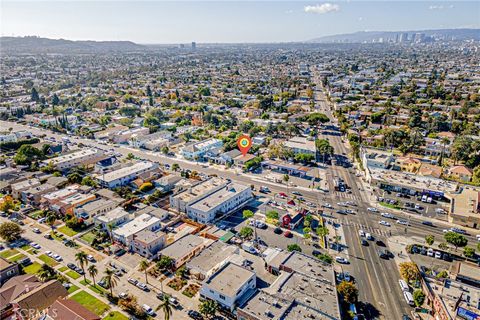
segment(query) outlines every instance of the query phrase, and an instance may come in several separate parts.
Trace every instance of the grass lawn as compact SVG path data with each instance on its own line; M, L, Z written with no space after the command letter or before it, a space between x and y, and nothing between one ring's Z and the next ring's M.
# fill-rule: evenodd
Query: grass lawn
M105 289L104 289L98 285L92 286L94 285L90 285L89 287L88 285L89 289L98 294L103 294L105 291Z
M71 297L71 299L76 301L82 305L89 310L93 312L98 315L101 315L111 308L106 304L96 298L88 293L84 291L81 291Z
M58 263L52 258L51 258L44 254L43 254L38 257L38 258L48 265L52 267L54 267L58 265Z
M69 268L65 266L62 267L58 269L59 272L63 272L67 270Z
M77 286L72 284L68 290L67 290L69 294L70 294L78 290L80 288Z
M64 235L62 234L57 233L57 235L52 231L50 234L54 240L61 241L63 240Z
M75 279L75 280L81 277L81 275L76 272L72 270L69 271L65 274L71 278Z
M15 262L21 259L25 258L27 257L23 254L19 254L17 255L9 257L11 258L6 259L11 262Z
M36 220L42 216L43 216L43 210L36 210L29 214L30 217Z
M126 320L130 319L126 316L117 311L113 311L115 312L110 312L107 316L102 319L103 320Z
M65 225L63 226L58 228L57 230L62 233L66 235L71 237L77 234L78 232L73 230Z
M4 258L8 258L14 255L19 253L20 252L15 249L9 249L5 250L1 252L0 253L0 257Z
M41 266L42 265L37 262L34 262L28 266L24 267L23 270L26 274L35 274L40 270Z
M395 209L401 209L401 207L397 205L393 205L389 203L384 202L380 202L380 206L381 205L388 208Z
M33 248L29 245L27 244L20 247L22 250L29 251L27 250L31 249Z
M81 236L81 240L82 239L90 244L92 243L95 238L95 236L92 232L89 232L85 233L85 234Z
M81 284L86 286L90 284L92 282L90 280L86 279L87 280L84 279L80 281Z

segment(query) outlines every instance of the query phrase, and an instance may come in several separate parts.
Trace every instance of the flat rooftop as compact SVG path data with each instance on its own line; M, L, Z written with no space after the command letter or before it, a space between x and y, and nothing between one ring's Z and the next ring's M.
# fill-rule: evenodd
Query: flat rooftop
M234 296L247 281L251 278L255 276L255 273L251 271L232 263L227 263L224 267L207 279L204 283L210 288L218 292L230 297Z
M121 218L129 214L123 208L119 207L116 208L104 214L97 216L97 220L103 223L108 224L111 222Z
M114 230L113 233L118 236L128 237L160 221L158 218L151 216L147 214L144 214L137 217L131 221L125 224L119 228Z
M211 190L226 184L226 182L219 178L215 177L200 183L190 188L190 189L173 196L173 198L185 202L189 202L194 199L198 197L203 195Z
M292 252L281 264L286 267L296 272L303 273L316 278L332 283L333 287L335 284L335 280L333 267L329 265L314 257L297 252Z
M113 171L103 174L97 174L96 177L98 179L107 182L111 182L121 178L126 177L130 175L135 174L144 170L152 169L156 168L155 167L154 163L146 161L142 161L134 164L128 167L126 167Z
M73 160L87 157L96 155L99 151L98 149L88 148L84 149L67 154L51 159L45 160L42 162L47 164L51 162L55 165Z
M235 246L226 244L220 241L216 241L206 248L199 254L195 257L187 264L189 268L198 271L203 272L207 272L214 268L220 262L224 261L236 252L238 252L238 248Z
M479 210L480 198L480 194L479 190L465 187L460 193L451 195L452 200L450 213L452 214L464 216L480 217Z
M457 187L457 183L436 178L429 177L418 175L412 173L376 168L369 167L368 169L373 179L381 181L385 181L388 185L392 183L396 185L403 186L406 188L411 189L412 187L416 189L424 189L433 191L437 191L445 193L452 193L456 191Z
M280 296L282 295L273 295L266 292L260 289L248 302L241 307L241 310L259 319L282 319L281 317L285 314L292 304L294 299Z
M177 240L162 250L159 254L167 256L175 260L180 259L187 255L200 246L205 245L212 240L207 239L196 235L188 234L183 237Z
M225 202L247 189L250 189L250 186L240 184L236 183L230 183L225 187L218 190L206 197L201 199L194 203L190 205L191 208L200 211L207 212L211 210L216 208L221 205Z
M315 140L308 140L307 138L303 137L293 137L284 143L285 146L291 148L307 150L314 153L316 152Z

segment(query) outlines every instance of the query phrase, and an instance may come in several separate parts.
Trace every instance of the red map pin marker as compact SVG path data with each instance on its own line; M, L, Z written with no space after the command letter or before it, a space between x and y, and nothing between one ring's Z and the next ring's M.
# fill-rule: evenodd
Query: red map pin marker
M237 145L239 149L243 155L244 156L247 154L252 145L252 143L250 137L246 135L243 135L239 137L237 141Z

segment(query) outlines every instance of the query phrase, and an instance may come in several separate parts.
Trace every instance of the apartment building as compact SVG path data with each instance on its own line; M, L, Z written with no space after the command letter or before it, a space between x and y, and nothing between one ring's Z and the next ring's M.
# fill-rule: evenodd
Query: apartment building
M116 202L102 198L97 199L84 204L74 209L74 213L77 218L83 219L84 223L88 225L93 223L96 216L106 213L116 208L118 204Z
M292 150L294 154L310 154L314 156L315 160L318 160L318 154L314 140L309 140L307 139L308 138L296 136L298 137L293 137L284 143L285 147L286 147Z
M86 203L87 203L96 199L96 196L93 194L88 194L76 193L71 196L63 199L58 202L50 207L54 212L61 213L65 215L73 215L75 209L81 206Z
M125 143L129 141L133 136L144 136L149 134L149 129L145 127L138 127L140 128L135 128L117 132L113 136L113 142L118 143Z
M129 250L133 250L133 246L132 243L134 235L144 230L148 230L154 232L160 230L161 226L160 219L159 219L148 214L143 214L130 221L118 228L113 231L113 236L115 240L121 243L129 248Z
M129 183L138 177L138 175L154 170L158 168L158 164L153 162L145 161L140 161L130 166L126 167L103 174L97 174L94 176L101 186L109 188L113 188L125 185Z
M195 235L191 234L187 234L187 235L179 239L171 244L167 247L160 251L160 256L167 256L173 259L173 265L174 269L178 269L193 257L203 250L203 249L214 241L212 240Z
M187 205L186 211L188 216L195 221L205 224L210 222L215 219L216 216L220 214L227 214L233 210L241 208L253 198L250 186L237 183L229 183L224 187L204 197L202 197Z
M12 197L15 199L20 199L21 195L22 192L32 188L37 187L41 185L39 179L34 178L32 179L24 180L20 182L15 183L11 185Z
M170 197L170 207L176 211L186 213L187 207L190 204L195 202L200 199L209 195L222 188L226 186L227 182L219 178L215 177L200 183L176 194L172 194Z
M117 207L113 209L104 213L100 213L93 218L95 226L100 226L104 230L108 230L108 225L115 227L127 222L130 220L130 214L120 207Z
M76 167L83 165L89 165L94 164L99 161L103 159L105 155L101 150L94 148L88 148L80 150L54 158L42 161L42 163L45 167L51 163L56 169L61 171Z
M217 148L222 148L223 144L222 140L213 138L198 142L193 142L188 144L181 149L181 154L185 159L192 160L201 160L205 156L207 152Z
M149 230L144 230L137 233L133 236L132 245L132 251L137 253L142 256L149 259L156 259L160 250L165 246L167 239L166 233L160 231L156 232L153 232Z

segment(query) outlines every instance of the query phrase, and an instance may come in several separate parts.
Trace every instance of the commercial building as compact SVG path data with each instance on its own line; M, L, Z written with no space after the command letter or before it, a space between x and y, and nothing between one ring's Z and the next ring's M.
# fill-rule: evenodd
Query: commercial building
M317 161L318 159L318 154L316 146L314 140L310 140L305 137L301 137L297 136L290 139L284 143L285 147L286 147L293 151L294 154L308 154L313 155L315 160Z
M360 152L360 156L362 161L363 168L380 168L385 169L389 167L394 161L393 153L375 149L361 148Z
M160 230L161 224L159 219L148 214L143 214L128 222L117 229L113 230L113 236L115 240L121 243L129 248L129 250L133 250L132 242L134 235L141 231L145 230L149 230L153 232Z
M252 195L250 186L244 185L237 183L229 183L224 187L212 193L205 197L201 198L194 202L190 203L187 207L187 215L195 221L206 224L212 221L219 214L226 214L235 209L239 209L252 199Z
M459 193L446 195L450 200L450 206L448 216L450 222L467 227L478 229L480 229L480 191L471 187L464 187Z
M187 189L179 192L170 196L170 206L171 208L180 212L186 213L187 207L188 205L197 201L197 200L207 196L212 193L226 186L227 182L219 178L211 178Z
M222 148L223 144L222 140L212 138L204 141L198 142L193 142L188 144L181 149L181 154L185 159L192 160L202 160L206 153L212 150L218 148Z
M204 279L209 277L218 270L225 264L229 261L232 255L239 253L239 248L236 246L227 244L221 241L216 241L209 246L205 248L196 256L188 262L187 262L186 266L189 271L191 275L200 280L204 280Z
M113 135L113 142L118 143L125 143L134 136L141 136L148 135L149 133L149 129L145 127L138 127L140 128L135 128L117 132Z
M154 170L158 168L158 164L153 162L145 161L140 161L130 166L126 167L113 171L107 173L95 175L95 179L99 182L100 185L104 187L113 188L125 185L137 178L141 174Z
M239 266L233 263L229 262L208 278L203 283L200 292L200 296L205 299L210 299L215 301L223 308L232 311L239 305L241 305L256 292L256 274L250 270Z
M92 148L87 148L67 154L54 158L42 161L42 164L45 166L52 164L56 169L61 171L76 167L83 165L91 165L103 159L106 155L100 149Z
M59 201L55 204L50 206L52 210L58 213L61 213L65 215L73 215L75 209L87 203L96 199L96 196L93 194L88 194L76 193L72 195Z
M167 247L160 251L160 256L166 256L170 257L173 261L173 268L177 269L183 265L207 246L213 242L212 240L195 235L191 234L188 234L174 242Z

